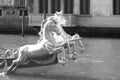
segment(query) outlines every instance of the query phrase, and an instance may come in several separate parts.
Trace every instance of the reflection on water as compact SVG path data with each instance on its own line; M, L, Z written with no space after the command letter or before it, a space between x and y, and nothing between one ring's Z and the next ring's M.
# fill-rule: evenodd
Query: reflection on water
M5 73L0 73L0 79L3 80L16 80L18 79L13 79L9 77L10 76L3 74Z
M54 78L52 79L42 76L44 75L39 74L39 75L25 74L18 74L20 73L16 74L6 75L4 73L0 73L0 80L54 80Z
M76 49L79 54L78 57L79 58L75 61L67 62L64 66L60 64L48 66L36 67L27 69L25 68L18 69L18 71L14 74L10 75L6 75L0 74L0 80L81 80L79 79L84 80L120 80L120 40L118 39L107 39L85 38L84 37L83 42L85 46L85 51L84 53L80 53L80 51L77 47ZM15 35L0 35L0 46L4 47L5 48L14 48L27 44L33 44L37 42L38 36L28 36L22 37ZM0 50L1 53L3 51L1 50ZM1 72L2 72L2 68L0 71Z

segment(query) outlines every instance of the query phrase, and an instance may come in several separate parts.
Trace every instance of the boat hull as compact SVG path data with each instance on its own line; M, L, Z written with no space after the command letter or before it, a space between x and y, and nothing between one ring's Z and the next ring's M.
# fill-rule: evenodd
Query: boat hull
M52 55L51 54L48 58L44 59L38 59L38 58L33 60L29 60L28 62L24 64L20 64L18 67L22 68L31 67L44 66L48 65L57 64L58 63L58 59L56 54ZM6 60L9 67L11 65L13 60L15 60L15 58L7 58ZM4 68L5 64L6 63L4 63L0 65L0 68ZM1 58L0 61L1 64L4 60L4 58Z

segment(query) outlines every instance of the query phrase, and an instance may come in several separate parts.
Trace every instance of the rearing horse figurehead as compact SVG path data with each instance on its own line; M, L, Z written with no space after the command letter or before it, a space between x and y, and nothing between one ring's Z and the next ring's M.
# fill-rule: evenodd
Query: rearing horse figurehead
M58 27L61 33L61 36L65 39L71 36L67 34L62 27L65 26L67 26L68 21L67 20L63 14L63 13L62 9L60 12L56 12L54 15L55 18L59 24L58 23Z
M81 39L79 35L77 34L76 34L72 36L68 34L64 31L63 26L66 26L67 22L67 21L62 12L63 11L59 12L56 12L54 15L55 19L59 22L59 25L57 25L61 33L61 35L59 36L55 34L54 35L55 38L57 43L59 44L65 41L68 41L68 44L67 50L68 48L67 53L75 53L76 54L75 50L74 52L75 48L74 50L75 47L74 46L79 43L79 45L82 49L82 52L84 50L83 45L80 39ZM73 47L73 52L71 52L70 47L70 43ZM79 40L71 41L68 40L72 39L76 39L79 38ZM62 25L64 24L61 25L60 23L62 23L59 21L62 21L66 24Z
M48 18L42 21L42 24L41 24L41 31L39 32L39 35L40 35L40 40L38 40L38 44L41 40L43 36L43 29L46 26L46 24L48 24L50 20L50 23L51 23L55 26L60 30L61 35L65 35L63 34L64 30L60 27L59 26L66 26L67 23L67 21L64 16L62 16L63 14L62 14L62 11L61 12L56 12L54 15L49 17ZM51 26L50 24L49 26ZM61 14L62 14L62 15ZM62 16L62 17L61 17Z

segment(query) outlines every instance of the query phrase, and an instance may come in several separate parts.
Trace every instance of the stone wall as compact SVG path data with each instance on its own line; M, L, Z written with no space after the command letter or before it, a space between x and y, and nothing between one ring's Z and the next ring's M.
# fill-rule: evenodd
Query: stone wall
M1 17L0 18L0 29L3 29L7 31L12 31L10 30L15 31L21 31L22 25L22 17L18 16L5 16L7 17L3 16ZM24 24L25 22L25 27L24 27L27 32L28 28L28 17L25 17L25 21Z

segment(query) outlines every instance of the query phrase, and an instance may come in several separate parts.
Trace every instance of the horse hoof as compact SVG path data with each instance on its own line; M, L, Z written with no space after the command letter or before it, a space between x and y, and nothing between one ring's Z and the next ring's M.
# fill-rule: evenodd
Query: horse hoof
M60 61L58 62L64 66L65 65L65 61L66 60L63 59L59 60Z
M65 61L63 61L59 64L62 64L62 66L65 66Z

